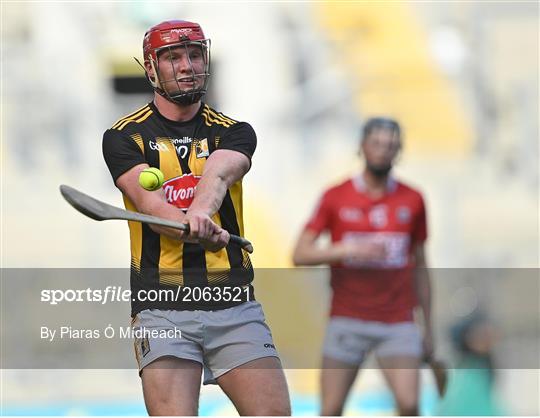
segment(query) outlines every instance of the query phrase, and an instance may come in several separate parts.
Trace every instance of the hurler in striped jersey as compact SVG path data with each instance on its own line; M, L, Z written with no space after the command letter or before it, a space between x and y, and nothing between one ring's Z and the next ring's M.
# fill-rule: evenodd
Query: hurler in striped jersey
M147 411L152 415L197 415L201 374L204 370L204 383L218 383L232 401L241 415L290 415L290 404L287 387L281 365L260 305L255 299L251 283L254 275L248 253L229 242L229 233L243 236L242 178L248 172L256 145L256 134L248 123L234 120L200 101L206 92L210 70L210 43L197 23L177 20L163 22L149 29L143 40L144 70L155 92L152 102L119 120L103 135L103 153L115 184L122 192L126 208L189 224L190 235L169 228L130 222L131 258L132 320L134 329L180 329L182 338L139 338L134 341ZM149 192L138 185L140 171L150 166L160 168L166 180L161 190ZM158 293L165 288L176 291Z

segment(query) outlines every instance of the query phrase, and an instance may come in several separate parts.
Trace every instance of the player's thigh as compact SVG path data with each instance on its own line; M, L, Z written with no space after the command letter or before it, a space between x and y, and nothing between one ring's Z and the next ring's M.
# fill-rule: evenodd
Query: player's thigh
M348 317L333 317L328 321L323 346L323 365L321 373L321 386L323 414L339 414L356 376L359 368L367 355L373 347L376 341L373 331L373 326L370 322Z
M324 355L323 360L320 382L321 388L321 415L341 415L346 399L357 376L359 368L359 364L353 364L344 362Z
M266 357L251 361L231 370L217 378L217 382L234 404L240 415L264 415L268 416L275 415L287 416L291 414L290 400L286 380L279 359L275 357Z
M414 411L418 402L419 372L420 360L422 353L422 344L421 335L417 325L411 322L404 323L389 324L380 329L383 335L382 340L375 350L379 365L394 395L401 412L406 411Z
M390 388L393 393L399 410L401 414L410 415L416 415L418 402L419 390L419 373L420 359L417 357L384 357L378 359L381 370Z
M195 361L170 357L161 357L143 368L141 373L143 391L146 407L150 415L197 415L198 411L198 403L201 381L202 365Z
M261 305L257 302L251 301L228 309L203 313L205 330L204 347L204 361L205 365L204 384L210 384L217 383L216 379L233 370L257 359L272 357L279 358L270 329L266 323Z

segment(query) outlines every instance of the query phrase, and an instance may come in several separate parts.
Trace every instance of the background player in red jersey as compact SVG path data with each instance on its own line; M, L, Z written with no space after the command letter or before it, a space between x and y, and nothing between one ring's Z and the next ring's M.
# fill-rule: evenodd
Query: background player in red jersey
M430 282L424 254L424 245L427 235L425 208L421 194L393 178L390 174L394 162L401 148L401 131L398 122L385 118L372 118L364 125L361 148L366 164L362 173L326 191L297 242L293 258L296 265L330 264L332 269L331 284L333 292L331 311L324 344L321 383L323 415L340 415L359 368L368 353L373 350L383 373L395 397L400 415L418 415L419 367L423 356L430 357L433 351L430 315ZM420 331L413 320L413 310L418 304L422 309L424 326L423 341ZM315 241L324 230L331 234L331 244L320 248Z
M248 171L256 144L255 132L248 123L236 121L211 108L200 100L206 92L210 66L210 43L197 23L175 20L155 25L146 32L143 43L144 68L155 93L152 103L121 119L104 133L103 153L116 185L122 191L126 207L145 213L189 224L190 236L170 228L130 223L132 294L139 295L138 291L204 289L209 298L196 297L196 293L177 292L179 300L133 299L132 304L133 329L144 331L181 330L181 337L165 338L136 338L135 347L147 410L152 415L197 415L201 376L204 369L204 383L218 383L241 415L290 415L290 403L284 374L261 307L250 292L253 270L248 254L229 242L229 232L243 234L241 180ZM165 177L165 188L174 192L144 190L138 183L139 173L150 165L160 168Z

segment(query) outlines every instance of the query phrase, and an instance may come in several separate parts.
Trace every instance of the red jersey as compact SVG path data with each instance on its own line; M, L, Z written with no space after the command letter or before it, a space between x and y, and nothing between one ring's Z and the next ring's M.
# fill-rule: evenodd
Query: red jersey
M348 260L332 266L331 284L333 291L331 316L342 316L389 323L412 320L413 309L417 304L414 280L414 261L413 252L416 245L425 241L427 237L426 215L422 194L400 182L390 178L387 185L387 191L381 198L373 199L366 194L362 176L357 176L325 192L306 228L318 234L326 230L330 233L332 242L364 242L369 241L382 243L386 249L384 259L362 263L356 260Z

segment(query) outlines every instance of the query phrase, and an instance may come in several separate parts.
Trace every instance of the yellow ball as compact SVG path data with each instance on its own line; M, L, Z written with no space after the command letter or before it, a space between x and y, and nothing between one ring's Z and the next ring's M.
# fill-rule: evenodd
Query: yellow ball
M164 175L159 169L154 167L149 168L145 169L140 173L139 178L139 184L145 189L149 191L154 191L159 189L162 187L164 180Z

